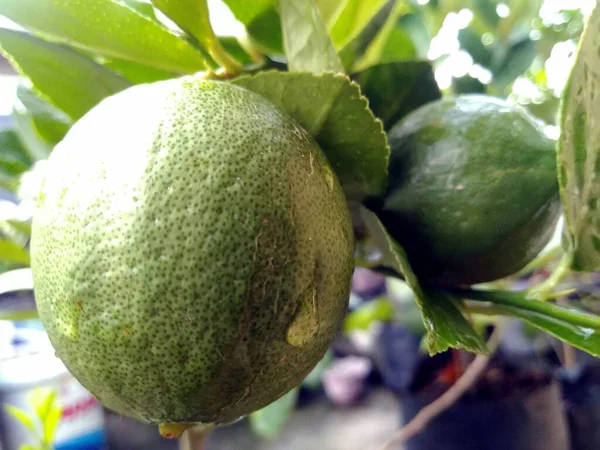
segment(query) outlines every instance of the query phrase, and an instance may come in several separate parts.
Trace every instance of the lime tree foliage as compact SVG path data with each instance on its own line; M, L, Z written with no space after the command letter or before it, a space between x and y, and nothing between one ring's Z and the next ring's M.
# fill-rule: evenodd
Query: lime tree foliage
M600 318L579 306L556 302L559 282L571 271L600 271L598 124L600 76L600 8L593 11L585 24L579 12L567 11L552 23L539 18L540 2L479 0L413 2L401 0L223 0L243 31L234 36L215 34L206 0L96 0L93 4L72 0L0 0L0 14L19 26L0 30L0 49L22 78L12 114L13 128L0 132L0 187L40 205L41 217L33 210L33 273L41 287L41 317L74 373L111 408L159 424L164 435L177 436L192 422L222 422L250 413L254 429L268 436L275 434L296 402L296 386L320 360L334 331L343 316L338 308L327 317L319 314L318 283L347 284L354 263L406 281L418 301L431 354L454 348L487 353L484 337L472 328L471 314L512 315L584 351L600 356ZM133 360L136 347L146 345L138 320L159 317L160 304L145 304L147 293L182 286L186 268L200 274L205 260L194 254L194 202L180 210L164 197L176 181L153 193L151 184L177 179L179 173L213 211L199 220L224 242L237 242L210 250L215 276L205 271L206 291L215 296L206 309L228 303L222 324L200 335L190 326L170 323L180 313L193 320L192 308L178 300L159 328L177 330L166 340L176 347L154 347L153 353L170 358L169 370L153 373L152 364ZM562 258L547 281L524 291L508 292L493 288L498 279L527 273L552 234L564 210ZM0 211L0 270L28 267L31 227L27 216ZM440 88L434 74L451 55L431 55L433 43L453 18L462 20L456 36L456 47L471 56L473 68ZM548 82L547 61L556 42L579 42L574 66L561 102ZM112 378L97 368L110 366L113 346L139 366L135 373L149 373L143 382L118 375ZM121 273L115 265L133 255L122 244L127 241L152 243L143 258L157 263ZM213 152L252 172L256 183L246 190L224 182L228 173ZM125 223L126 236L109 236L79 220L100 212L116 217L102 229ZM256 194L262 188L275 205L241 206L231 216L219 215L232 202ZM97 284L79 270L87 244L108 264L94 266ZM204 390L216 354L225 361L222 398L214 384ZM350 211L357 233L354 261L326 246L347 245ZM241 364L242 353L224 337L232 337L256 353L256 373ZM227 271L248 256L262 272L259 278L251 270L244 279ZM256 111L283 127L260 136L246 134L261 121ZM345 201L316 205L305 199L309 188L323 198L337 191ZM539 96L523 99L513 89L517 80L529 80ZM560 127L559 142L551 141L532 114ZM284 216L271 241L263 241L263 231L279 225L273 216L256 214L258 207ZM180 263L172 278L152 275L171 258ZM298 360L284 362L285 345L301 348L316 340L320 345L297 352ZM302 255L324 252L312 266L290 264ZM264 180L260 166L281 167L281 178ZM97 345L95 361L71 352L75 347L91 348ZM90 306L101 317L116 317L106 323L84 321ZM188 400L209 406L202 417L190 413ZM293 284L294 299L287 307L278 294ZM170 392L169 403L162 403L144 389ZM267 327L271 319L288 330L283 339ZM276 373L287 373L277 381L262 393L257 380L277 379ZM116 311L109 297L136 299ZM268 335L274 346L268 358L264 344L252 340ZM147 287L130 296L109 291L117 286L126 290ZM194 155L196 141L212 149L204 155ZM215 185L229 192L218 205L210 202L218 197ZM79 212L70 216L56 213L71 204ZM178 217L169 230L158 227L168 217ZM333 296L347 295L347 286L333 287ZM239 310L234 291L251 306ZM505 98L527 102L529 112ZM209 344L222 338L223 345L215 350ZM231 286L231 292L219 292L219 285ZM84 194L88 181L98 187ZM117 199L104 205L108 193ZM209 121L219 119L219 132ZM158 103L143 106L149 97ZM108 127L94 131L100 121ZM81 277L79 287L68 285ZM194 353L205 347L208 355Z

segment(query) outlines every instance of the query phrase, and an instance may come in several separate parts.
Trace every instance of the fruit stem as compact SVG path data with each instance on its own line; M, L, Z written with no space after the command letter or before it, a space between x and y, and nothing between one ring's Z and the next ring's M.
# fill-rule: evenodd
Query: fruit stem
M529 274L540 268L545 267L549 263L555 260L561 255L563 250L559 245L549 250L543 254L537 257L526 266L514 275L515 279Z
M201 36L195 36L202 45L217 64L224 68L228 75L238 75L243 69L242 65L237 62L234 58L230 56L221 44L212 27L209 16L209 10L207 0L199 0L199 5L201 12L202 27L204 31Z
M520 292L462 289L451 289L450 292L463 298L476 301L489 302L501 307L506 307L511 309L524 310L538 313L578 326L600 330L600 317L583 311L533 299L525 292Z
M527 297L538 300L546 300L552 297L551 293L555 288L569 272L572 264L572 255L570 252L564 254L559 263L549 277L541 283L527 291Z

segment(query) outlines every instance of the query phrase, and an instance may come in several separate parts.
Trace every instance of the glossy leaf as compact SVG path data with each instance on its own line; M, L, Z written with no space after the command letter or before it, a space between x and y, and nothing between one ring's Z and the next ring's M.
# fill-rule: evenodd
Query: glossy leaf
M579 349L589 353L600 358L600 330L574 325L566 321L537 312L508 306L498 307L507 313L519 318L538 329L543 331Z
M151 0L155 7L161 11L180 28L201 43L205 43L212 38L213 32L210 24L208 8L206 0Z
M368 107L367 100L361 96L359 86L340 74L326 73L315 75L308 73L270 71L235 79L234 83L260 94L288 113L314 137L323 150L342 184L349 199L360 199L368 195L379 195L384 191L387 181L387 166L389 150L381 122L375 119Z
M35 435L39 432L38 431L34 421L29 413L19 408L9 404L5 404L4 407L5 411L11 416L24 426L26 427L29 432Z
M149 3L144 1L136 0L123 0L125 4L143 16L154 21L158 21L154 7Z
M295 408L298 396L298 388L292 390L271 404L249 415L251 428L255 433L264 438L271 439L276 438L288 421Z
M330 36L336 49L341 49L357 36L368 24L371 20L385 4L388 0L371 0L367 1L361 0L347 0L342 10L330 27Z
M600 271L600 182L600 128L597 119L600 115L600 54L600 6L596 6L583 33L573 69L563 95L560 121L562 132L558 147L559 184L570 238L567 250L573 252L573 269L583 271Z
M170 71L181 73L192 73L205 68L203 56L186 40L177 36L171 31L124 4L113 0L58 0L54 1L42 0L1 0L0 5L0 13L23 27L74 47L104 56L133 61Z
M280 10L282 25L284 47L290 71L309 71L317 74L326 71L343 72L343 67L330 38L326 27L319 13L313 0L280 0Z
M25 110L26 114L30 116L37 133L45 142L54 145L60 142L72 125L72 120L62 111L54 107L40 98L33 90L22 84L17 88L17 98ZM39 159L48 155L38 155Z
M396 17L391 17L397 9L398 2L388 2L375 16L368 25L364 28L360 34L339 51L339 56L347 72L350 73L357 70L357 62L365 57L374 41L381 39L385 41L387 37L386 29L396 24Z
M369 100L369 107L373 112L384 124L385 129L389 129L403 117L426 103L441 99L441 93L435 79L433 69L430 63L417 61L382 64L370 67L351 76L361 87L361 91Z
M149 83L174 78L179 74L148 66L135 62L124 60L113 59L111 60L102 61L102 65L119 74L133 84Z
M460 348L474 352L483 353L487 352L486 344L467 321L458 308L457 303L457 298L447 293L423 286L412 271L405 252L398 243L393 240L375 214L363 208L362 212L363 218L372 238L378 245L383 254L382 265L388 267L404 277L405 281L411 289L420 308L427 333L427 344L431 355L442 352L450 348Z
M11 241L4 239L0 239L0 260L6 262L16 263L24 265L29 265L30 261L29 253L22 247L15 243Z
M229 8L236 18L238 20L245 25L250 24L262 14L274 5L276 4L276 0L222 0Z
M82 116L104 98L126 88L129 84L126 80L107 69L67 47L47 42L23 32L5 29L0 29L0 47L2 51L19 71L30 80L36 93L67 114L71 119L76 120Z

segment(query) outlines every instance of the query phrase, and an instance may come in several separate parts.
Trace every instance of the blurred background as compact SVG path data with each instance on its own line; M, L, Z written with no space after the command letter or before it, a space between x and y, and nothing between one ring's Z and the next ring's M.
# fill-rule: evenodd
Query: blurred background
M32 207L44 168L44 160L58 141L56 129L69 129L70 118L37 97L28 84L17 76L5 59L0 58L0 319L0 450L177 449L179 443L160 439L155 428L107 412L70 375L54 354L42 327L36 319L27 247ZM355 273L349 311L344 328L328 353L301 386L270 406L215 432L206 445L207 449L291 450L312 448L350 450L375 449L423 407L460 378L473 356L453 350L429 358L425 349L420 314L408 288L403 283L360 268ZM373 17L369 26L373 33L388 26L386 35L366 48L356 68L366 68L373 62L428 60L433 65L436 83L445 95L483 93L506 98L525 107L544 124L548 136L558 137L557 116L560 96L567 80L584 20L595 4L594 0L391 0L384 8L394 19ZM397 448L428 450L476 449L583 450L600 448L600 362L518 322L507 320L500 347L481 380L455 405L435 419L424 431ZM211 19L218 34L234 43L244 30L222 2L211 1ZM558 237L546 249L545 263L531 272L501 282L505 288L524 287L547 276L556 261ZM566 280L564 288L578 287L580 301L587 304L597 296L600 276L588 275ZM142 11L151 12L166 22L147 2L122 0ZM249 29L252 38L262 45L261 29L268 24L259 22ZM0 16L0 27L19 29L14 23ZM482 332L493 322L475 323Z

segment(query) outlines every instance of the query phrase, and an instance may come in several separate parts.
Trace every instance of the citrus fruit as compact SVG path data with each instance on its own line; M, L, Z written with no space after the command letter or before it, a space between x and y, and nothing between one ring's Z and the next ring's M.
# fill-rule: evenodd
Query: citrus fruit
M560 211L559 193L556 172L555 143L545 135L542 128L520 107L511 105L506 101L482 95L465 95L426 104L403 119L389 131L389 141L391 149L388 192L376 208L383 223L394 238L404 247L416 273L444 284L471 284L495 280L516 273L538 255L553 234Z
M109 408L121 414L158 424L226 423L267 405L300 383L325 353L345 315L353 267L353 236L350 216L340 184L315 140L291 118L261 96L228 83L188 77L130 88L105 100L77 122L51 155L33 223L32 258L35 292L41 318L58 355L77 378Z

